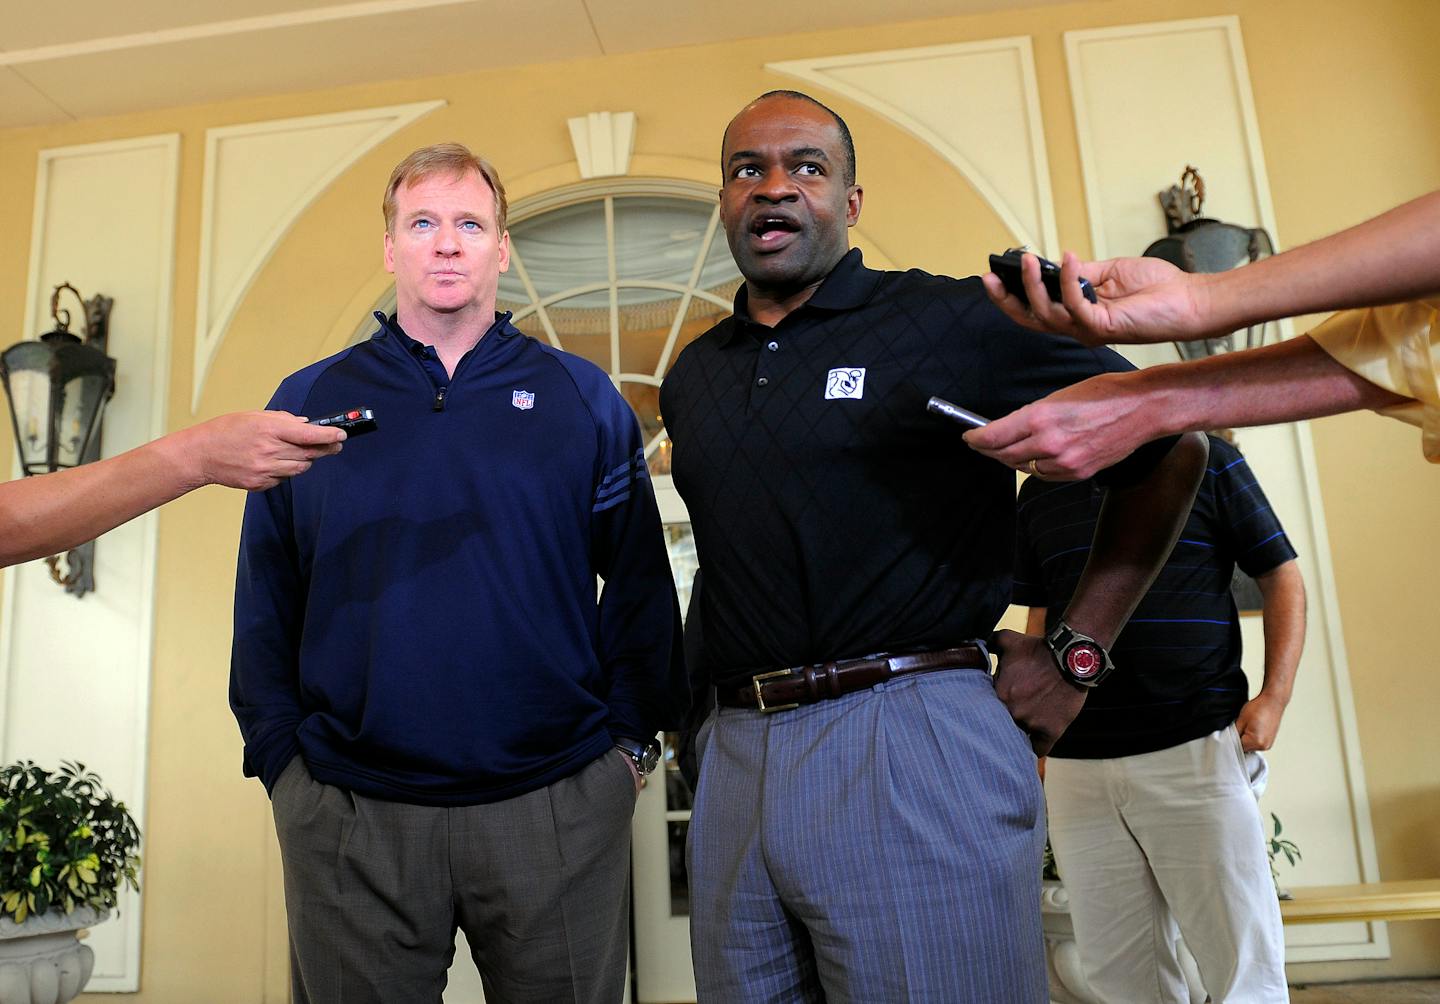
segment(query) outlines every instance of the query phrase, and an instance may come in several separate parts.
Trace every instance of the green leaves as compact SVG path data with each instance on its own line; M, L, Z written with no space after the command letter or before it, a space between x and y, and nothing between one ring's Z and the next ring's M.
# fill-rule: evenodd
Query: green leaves
M1271 816L1273 827L1272 835L1267 842L1267 848L1272 876L1278 884L1278 866L1277 857L1283 855L1289 865L1293 867L1302 857L1298 847L1290 840L1281 838L1282 825L1277 815L1272 812Z
M67 914L79 905L105 910L116 909L118 892L122 885L138 890L140 830L128 812L81 763L66 762L51 772L24 760L0 768L0 914L21 923L27 916L61 908Z

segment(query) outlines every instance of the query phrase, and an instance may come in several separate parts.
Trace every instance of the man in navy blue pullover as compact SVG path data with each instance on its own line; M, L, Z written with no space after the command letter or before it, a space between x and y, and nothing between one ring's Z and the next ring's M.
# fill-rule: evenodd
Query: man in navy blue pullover
M629 826L642 770L653 767L653 735L683 714L686 689L678 651L678 608L636 418L601 369L525 337L495 310L498 277L509 265L505 194L493 167L456 143L416 151L393 171L385 198L385 266L395 274L397 309L369 340L286 378L269 407L312 416L365 406L374 410L379 431L351 444L342 461L248 498L240 547L230 699L245 741L244 772L261 779L271 796L284 864L294 997L299 1002L434 1002L441 996L457 927L465 930L490 1001L618 1001L622 992L628 944Z

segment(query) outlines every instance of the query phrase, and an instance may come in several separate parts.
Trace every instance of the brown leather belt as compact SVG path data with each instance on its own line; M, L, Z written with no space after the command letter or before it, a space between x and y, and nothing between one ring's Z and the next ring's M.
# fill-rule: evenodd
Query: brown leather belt
M766 713L791 709L867 689L898 676L947 669L991 669L988 657L980 645L969 644L931 652L837 661L756 674L747 686L720 688L717 692L717 703L725 707L757 709Z

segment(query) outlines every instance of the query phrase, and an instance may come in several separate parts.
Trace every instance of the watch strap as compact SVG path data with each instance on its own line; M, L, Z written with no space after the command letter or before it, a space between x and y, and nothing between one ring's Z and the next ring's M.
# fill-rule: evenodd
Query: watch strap
M1059 672L1066 681L1079 688L1090 689L1101 683L1115 669L1107 649L1094 638L1074 629L1062 620L1045 636L1046 644L1050 649Z
M644 777L653 772L658 764L661 750L658 741L654 739L647 741L625 737L617 737L613 740L614 748L622 752L631 760L640 776Z

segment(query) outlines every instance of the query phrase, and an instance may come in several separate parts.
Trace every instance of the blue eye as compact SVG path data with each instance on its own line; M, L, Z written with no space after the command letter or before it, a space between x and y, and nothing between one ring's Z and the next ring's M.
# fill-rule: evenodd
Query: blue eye
M466 221L461 224L462 228L472 231L477 231L480 229L480 225L475 221Z
M419 219L412 224L415 229L426 229L430 228L432 224L429 220Z

